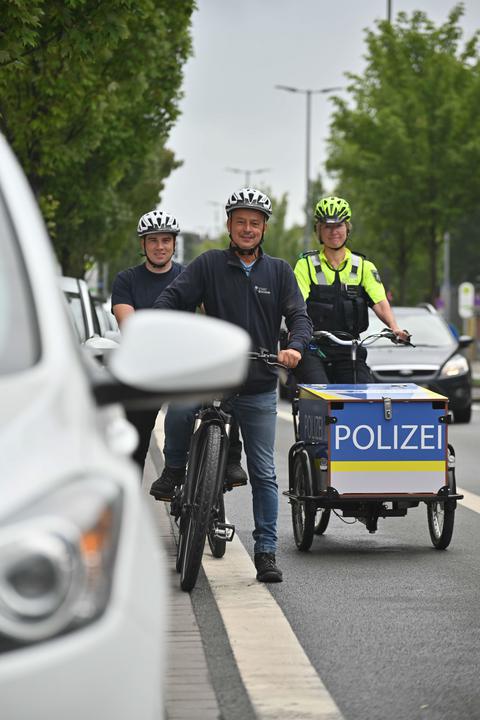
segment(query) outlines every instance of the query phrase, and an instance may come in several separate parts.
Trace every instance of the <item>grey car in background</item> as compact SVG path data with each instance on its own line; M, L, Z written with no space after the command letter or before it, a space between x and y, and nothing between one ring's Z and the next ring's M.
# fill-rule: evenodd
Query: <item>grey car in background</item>
M367 362L372 371L375 381L385 383L412 382L444 395L449 398L449 407L456 423L467 423L471 420L472 397L472 377L470 364L463 352L472 342L472 337L465 335L457 338L443 318L430 304L415 307L401 306L393 308L399 326L408 330L411 334L414 347L394 345L388 340L381 339L368 347ZM370 325L364 336L380 331L383 325L374 313L370 310Z

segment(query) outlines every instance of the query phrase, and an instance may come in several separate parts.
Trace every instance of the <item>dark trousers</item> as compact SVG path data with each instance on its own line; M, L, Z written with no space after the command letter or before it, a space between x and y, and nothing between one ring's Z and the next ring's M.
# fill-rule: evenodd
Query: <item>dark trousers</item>
M314 351L307 349L301 361L295 370L294 375L297 383L312 384L352 384L354 379L353 367L350 347L334 347L322 345L321 350L325 357L321 357ZM374 382L371 372L366 362L367 352L365 348L357 348L356 367L356 382L362 384Z
M132 457L139 467L142 472L149 447L151 436L159 410L157 409L153 410L149 409L145 410L126 411L126 415L128 420L136 429L138 433L139 439L137 447Z
M127 411L126 414L128 421L136 428L139 438L138 446L132 456L142 472L144 467L145 460L149 449L151 434L154 428L159 410L150 410ZM239 429L238 423L232 418L230 433L230 442L228 459L228 463L240 464L242 449L242 444L240 440Z

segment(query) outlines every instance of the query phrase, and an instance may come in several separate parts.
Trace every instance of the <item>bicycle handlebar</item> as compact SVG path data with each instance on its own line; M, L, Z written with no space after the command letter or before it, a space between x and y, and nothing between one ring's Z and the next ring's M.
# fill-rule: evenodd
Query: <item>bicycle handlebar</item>
M286 366L278 362L278 358L276 354L269 353L266 349L260 347L259 351L251 351L247 354L250 360L261 360L267 364L267 365L281 367L279 368L288 369Z
M337 334L327 331L322 330L313 332L313 338L316 339L327 338L339 345L351 346L355 344L358 346L370 345L380 338L387 338L394 344L409 345L407 346L416 347L409 340L405 341L398 338L393 331L385 327L378 333L366 336L363 340L359 340L348 333L341 331ZM347 335L349 339L343 339L337 336L338 334Z

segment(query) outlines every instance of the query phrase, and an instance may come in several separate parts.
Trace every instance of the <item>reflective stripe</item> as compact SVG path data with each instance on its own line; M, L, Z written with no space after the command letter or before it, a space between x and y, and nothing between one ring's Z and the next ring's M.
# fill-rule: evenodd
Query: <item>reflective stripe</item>
M321 266L320 258L318 253L314 254L316 255L311 255L313 264L315 269L317 280L317 285L328 285L326 278Z
M349 280L351 281L355 281L357 279L359 266L360 266L360 257L352 253L351 256L352 267L351 268Z
M328 285L328 283L324 272L323 272L319 254L315 253L310 256L315 269L317 281L317 285ZM349 281L353 284L358 284L358 272L361 260L360 256L351 253L351 268L349 277ZM334 272L339 272L338 270Z

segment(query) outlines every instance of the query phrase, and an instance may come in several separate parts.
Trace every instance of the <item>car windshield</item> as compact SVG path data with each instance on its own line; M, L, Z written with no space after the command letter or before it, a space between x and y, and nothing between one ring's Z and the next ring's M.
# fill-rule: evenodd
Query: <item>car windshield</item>
M34 304L23 261L14 233L7 214L3 199L0 194L0 376L22 371L32 366L38 359L40 351L38 328L34 311Z
M418 309L412 308L410 313L407 309L393 308L397 321L400 327L405 328L411 333L413 343L418 347L449 347L455 343L454 337L443 320L439 315ZM368 330L362 334L362 337L378 332L385 326L377 317L373 312L370 315L370 322ZM372 347L391 346L391 341L380 339L374 343Z

